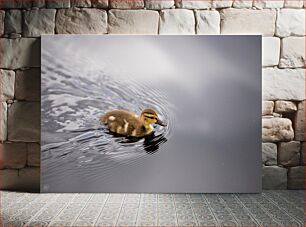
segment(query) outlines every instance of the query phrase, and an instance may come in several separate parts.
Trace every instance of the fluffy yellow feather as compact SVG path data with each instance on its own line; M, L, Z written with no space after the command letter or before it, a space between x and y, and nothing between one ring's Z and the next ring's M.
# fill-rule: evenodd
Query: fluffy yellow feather
M152 125L154 124L158 124L162 126L166 126L158 117L158 115L156 111L152 109L144 109L138 117L135 113L130 112L126 110L122 110L114 110L106 113L99 119L104 123L105 123L111 132L122 135L126 136L137 137L143 137L152 133L154 129Z

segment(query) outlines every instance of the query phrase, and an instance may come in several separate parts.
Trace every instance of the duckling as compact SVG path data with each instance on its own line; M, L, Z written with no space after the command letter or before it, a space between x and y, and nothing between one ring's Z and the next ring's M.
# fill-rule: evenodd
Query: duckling
M163 127L167 125L161 121L158 117L157 111L148 108L143 110L140 116L128 111L119 109L108 112L101 117L100 120L107 125L111 132L126 136L137 137L143 137L148 135L152 133L154 129L152 124L157 124L163 126Z

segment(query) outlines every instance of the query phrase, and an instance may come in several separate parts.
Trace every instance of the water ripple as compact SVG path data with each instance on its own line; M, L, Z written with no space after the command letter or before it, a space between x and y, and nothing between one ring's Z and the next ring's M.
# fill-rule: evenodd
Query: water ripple
M111 75L109 76L102 70L89 71L85 74L81 73L68 64L69 59L55 59L50 53L44 50L42 59L48 63L42 63L42 164L44 168L44 178L46 179L61 175L63 181L67 175L82 176L90 171L83 170L99 169L102 175L87 175L88 179L94 179L106 175L117 165L131 165L140 164L142 159L154 154L170 137L174 122L174 118L171 104L167 102L167 98L157 90L153 89L147 84L141 84L136 81L129 80L114 80ZM137 139L131 139L115 136L99 121L99 117L108 111L115 109L126 109L138 114L144 109L149 107L156 109L162 120L167 123L167 127L155 126L155 133L145 138ZM65 173L59 172L58 163L69 163Z

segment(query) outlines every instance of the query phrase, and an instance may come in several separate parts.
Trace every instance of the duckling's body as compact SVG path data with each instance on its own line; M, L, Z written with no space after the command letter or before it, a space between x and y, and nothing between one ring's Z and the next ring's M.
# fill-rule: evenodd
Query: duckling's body
M139 137L143 137L152 133L154 129L152 124L159 124L165 126L158 118L157 114L154 110L150 109L145 109L139 116L134 113L124 110L115 110L108 112L102 116L100 120L107 125L111 132L126 136Z

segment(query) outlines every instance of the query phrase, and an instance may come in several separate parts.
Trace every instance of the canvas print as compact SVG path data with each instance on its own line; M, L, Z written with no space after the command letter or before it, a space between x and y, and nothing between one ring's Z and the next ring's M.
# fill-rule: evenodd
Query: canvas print
M208 193L261 192L261 36L145 36L57 35L42 37L41 56L42 65L41 138L41 192L111 192L178 193Z

